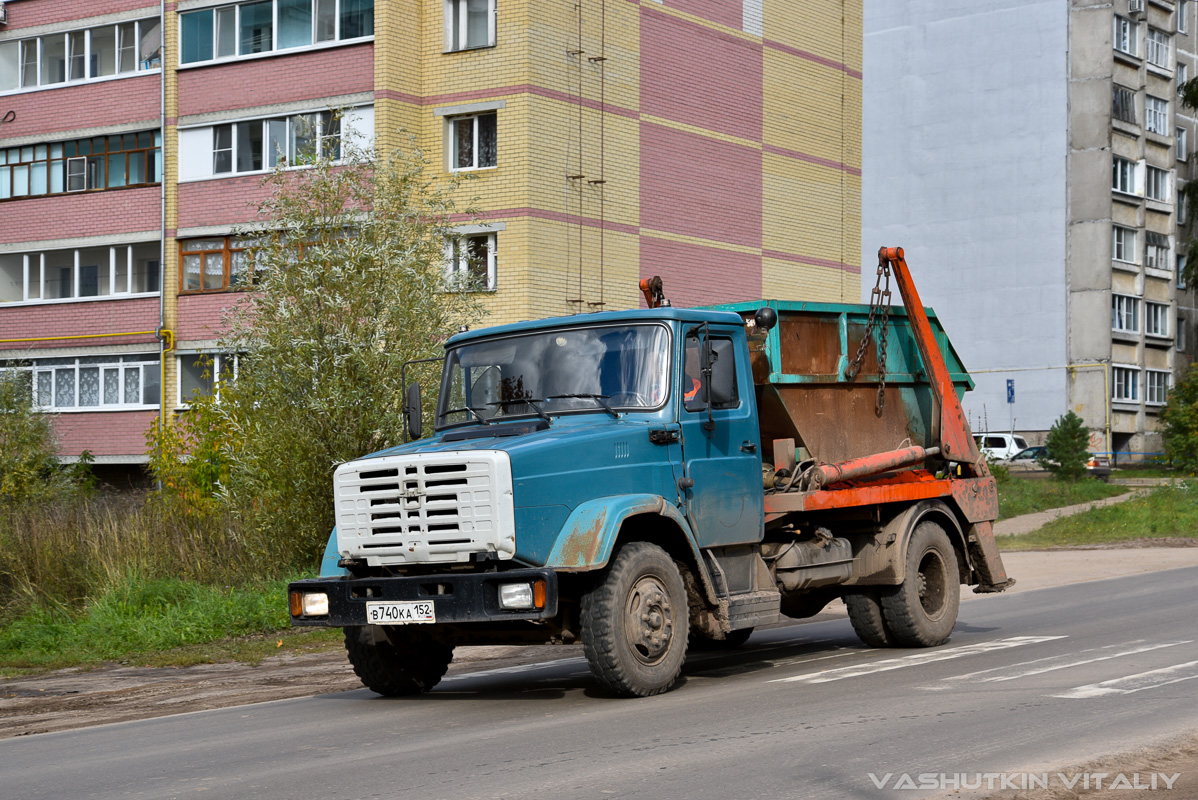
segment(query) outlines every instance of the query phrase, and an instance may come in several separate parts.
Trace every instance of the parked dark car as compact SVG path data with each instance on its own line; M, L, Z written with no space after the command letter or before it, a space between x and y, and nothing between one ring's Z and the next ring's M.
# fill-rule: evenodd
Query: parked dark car
M1029 477L1045 477L1050 473L1045 464L1047 457L1046 446L1031 446L1021 450L1010 458L997 462L1012 472ZM1086 466L1088 475L1105 482L1109 479L1111 471L1109 459L1089 453Z

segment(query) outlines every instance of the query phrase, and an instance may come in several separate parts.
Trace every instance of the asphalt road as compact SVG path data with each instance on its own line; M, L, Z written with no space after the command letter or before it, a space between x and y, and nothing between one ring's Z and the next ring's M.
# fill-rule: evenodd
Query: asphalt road
M640 700L610 699L595 686L581 657L452 677L427 696L390 700L363 690L0 741L0 796L7 798L205 797L210 798L622 798L917 798L921 792L874 786L886 774L1009 772L1069 765L1198 728L1198 567L968 600L949 644L930 650L871 650L859 645L846 619L761 631L737 654L694 654L687 663L684 684L665 696Z

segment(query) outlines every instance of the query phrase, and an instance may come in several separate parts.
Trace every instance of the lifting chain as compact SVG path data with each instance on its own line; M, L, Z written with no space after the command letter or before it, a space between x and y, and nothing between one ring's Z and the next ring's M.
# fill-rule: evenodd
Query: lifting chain
M859 373L868 347L874 336L875 325L879 331L877 336L878 388L875 404L875 412L878 417L882 415L885 403L886 354L887 350L887 326L892 296L890 288L890 262L880 257L878 266L876 283L872 290L865 332L854 357L845 371L846 380L853 381Z

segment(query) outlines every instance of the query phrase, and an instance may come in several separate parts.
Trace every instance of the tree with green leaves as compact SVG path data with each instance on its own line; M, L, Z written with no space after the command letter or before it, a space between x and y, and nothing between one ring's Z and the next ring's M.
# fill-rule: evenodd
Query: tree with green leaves
M1191 472L1198 471L1198 367L1191 366L1181 380L1169 392L1164 409L1161 414L1161 426L1167 452L1174 465Z
M241 232L256 239L242 273L250 286L226 317L221 351L236 355L236 376L214 375L215 395L193 401L186 435L193 442L207 443L196 466L211 476L191 476L190 485L203 487L218 479L212 489L259 532L262 556L308 566L319 552L333 524L332 472L339 463L403 442L404 362L440 356L446 337L482 315L476 288L446 278L446 245L454 235L454 221L472 214L457 207L461 177L434 175L428 158L414 147L390 153L354 154L347 145L340 163L318 160L303 169L278 169L263 180L272 192L259 208L259 223ZM407 371L407 379L422 378L429 387L440 370L428 364Z
M29 372L15 370L0 371L0 505L10 505L48 496L66 485L56 457L58 443L51 416L32 409L32 391Z
M1088 457L1089 430L1083 423L1083 419L1071 410L1054 422L1045 442L1046 456L1043 463L1056 478L1071 481L1076 481L1085 476Z

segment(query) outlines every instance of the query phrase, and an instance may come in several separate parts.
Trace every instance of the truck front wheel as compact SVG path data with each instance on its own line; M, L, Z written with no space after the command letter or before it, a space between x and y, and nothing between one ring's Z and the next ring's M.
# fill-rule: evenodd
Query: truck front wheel
M899 645L928 647L941 644L948 638L956 622L960 599L960 582L957 555L944 529L934 522L926 521L918 525L909 542L906 557L905 580L901 585L882 592L881 603L886 623Z
M685 659L689 632L689 612L685 587L678 567L666 552L656 545L642 542L632 542L621 547L601 581L583 597L581 608L582 640L586 656L595 677L615 694L623 696L650 696L666 692L674 685Z
M401 696L418 694L431 690L443 677L453 656L453 647L402 626L366 626L344 627L346 651L354 670L365 686L378 694L386 696Z

